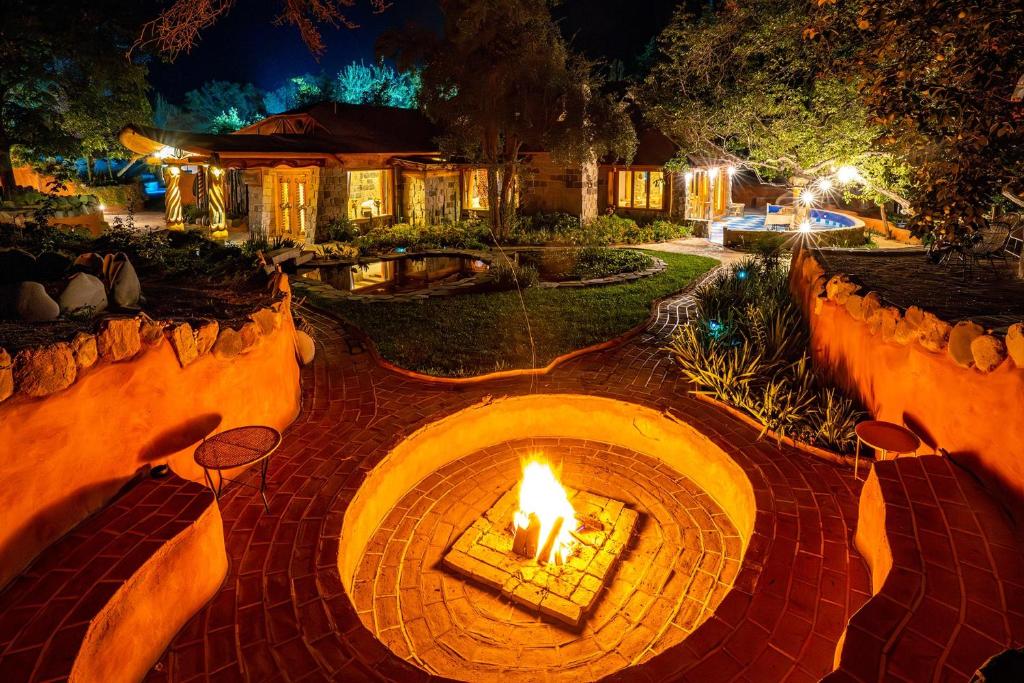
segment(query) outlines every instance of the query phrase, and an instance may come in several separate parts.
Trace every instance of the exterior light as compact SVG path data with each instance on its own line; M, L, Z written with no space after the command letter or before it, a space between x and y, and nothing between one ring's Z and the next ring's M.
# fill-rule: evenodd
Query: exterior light
M717 178L720 169L717 167L712 167L709 171L709 177L713 180Z
M735 175L737 171L735 167L730 165L727 169L727 174L731 177Z
M214 166L209 166L210 170L212 174L215 178L219 178L222 175L223 171L220 167Z
M805 189L800 196L800 201L806 206L811 206L816 201L817 197L816 193L810 189Z
M180 174L181 170L179 167L175 166L169 166L168 168L168 172L173 176L177 176Z
M832 180L828 178L821 178L818 182L818 187L821 191L826 193L832 190L833 186Z
M684 179L686 183L688 183L692 180L693 176L693 172L687 171L684 175Z
M101 203L97 205L100 212L104 212L106 211L106 207L105 204Z
M174 156L175 149L171 147L166 145L154 154L154 156L159 159L165 159Z
M836 173L836 177L839 182L845 184L859 181L861 177L857 169L852 166L841 166Z
M801 232L806 233L811 231L811 224L809 220L805 220L799 224L799 230Z

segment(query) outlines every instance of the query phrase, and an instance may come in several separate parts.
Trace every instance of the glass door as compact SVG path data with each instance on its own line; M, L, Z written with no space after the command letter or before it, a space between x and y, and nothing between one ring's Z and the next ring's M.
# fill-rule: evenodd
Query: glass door
M275 220L276 234L297 239L305 239L307 232L309 197L311 187L309 174L304 171L276 171L275 176Z

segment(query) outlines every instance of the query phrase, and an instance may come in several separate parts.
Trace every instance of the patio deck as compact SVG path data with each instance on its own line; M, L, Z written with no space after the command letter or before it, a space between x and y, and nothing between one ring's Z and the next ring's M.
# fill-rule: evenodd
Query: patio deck
M902 309L914 305L931 312L951 324L968 319L998 331L1004 331L1007 326L1024 319L1024 281L1016 277L1017 260L997 261L995 273L985 262L975 268L972 276L964 278L960 264L937 265L928 261L922 250L909 250L904 253L878 252L862 252L822 250L821 261L828 274L845 273L869 290L877 291L886 301Z

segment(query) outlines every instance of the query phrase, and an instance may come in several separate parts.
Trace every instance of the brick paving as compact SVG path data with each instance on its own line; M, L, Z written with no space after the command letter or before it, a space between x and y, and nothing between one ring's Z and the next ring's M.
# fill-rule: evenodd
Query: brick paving
M852 544L860 485L847 469L757 439L757 432L713 407L693 400L660 346L690 305L684 295L664 302L650 330L617 349L582 356L541 377L519 377L472 385L433 385L380 369L338 321L314 312L304 312L317 333L318 359L304 370L303 409L269 466L270 514L264 513L258 496L240 486L228 489L221 501L230 570L221 592L183 628L148 679L152 681L418 681L430 674L393 653L367 629L342 586L338 568L339 541L344 513L370 469L402 440L424 425L481 401L484 397L542 392L598 395L668 411L703 432L747 471L759 508L744 562L718 609L684 640L619 675L632 680L757 681L814 680L829 672L846 621L869 597L867 568Z

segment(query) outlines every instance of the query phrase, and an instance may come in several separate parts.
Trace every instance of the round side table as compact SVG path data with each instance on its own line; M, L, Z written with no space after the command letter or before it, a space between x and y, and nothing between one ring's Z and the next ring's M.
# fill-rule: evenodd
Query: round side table
M859 455L861 443L883 452L883 460L889 453L900 454L916 452L921 444L920 438L910 430L898 424L884 421L873 420L858 423L855 428L857 439L857 445L855 453L855 478L858 478Z
M207 482L219 500L224 479L259 490L266 511L269 512L269 505L265 494L267 470L270 456L280 444L282 439L280 432L273 427L263 426L244 426L227 430L204 440L197 448L194 454L195 462L203 467ZM261 463L260 483L258 487L248 483L224 477L223 470L247 466L258 462ZM210 470L216 471L219 478L215 488Z

